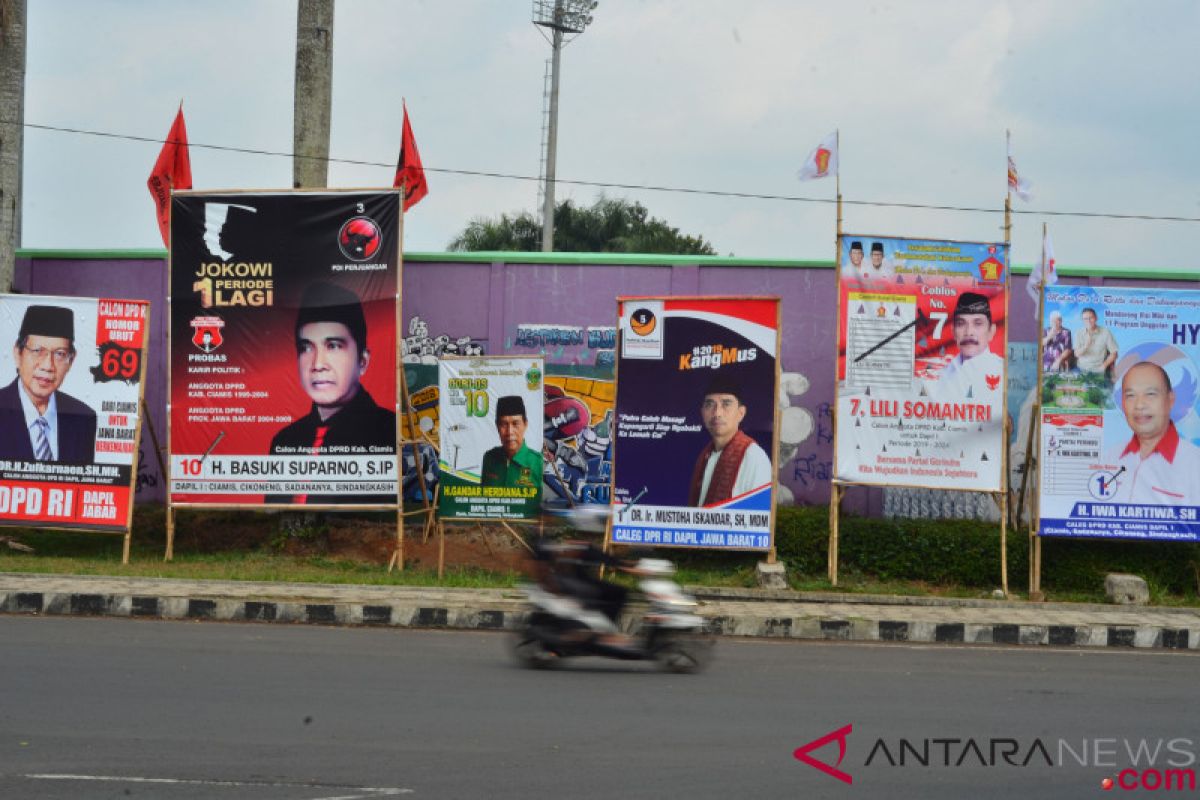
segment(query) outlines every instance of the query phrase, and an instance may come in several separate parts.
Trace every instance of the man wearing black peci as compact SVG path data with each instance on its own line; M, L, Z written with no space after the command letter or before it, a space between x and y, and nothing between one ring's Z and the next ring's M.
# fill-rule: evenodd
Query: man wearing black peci
M90 406L59 390L76 358L73 312L69 308L32 304L26 310L12 351L17 370L17 379L0 390L0 458L29 461L49 461L80 464L93 462L97 417Z
M360 382L370 363L366 324L361 302L353 292L328 282L311 285L304 293L295 324L295 343L298 373L301 384L312 401L309 412L278 432L271 441L270 454L318 455L331 451L346 455L394 453L397 436L395 411L379 407ZM267 503L350 504L396 504L395 493L378 495L304 494L292 496L267 496ZM360 475L348 479L363 480L369 477Z

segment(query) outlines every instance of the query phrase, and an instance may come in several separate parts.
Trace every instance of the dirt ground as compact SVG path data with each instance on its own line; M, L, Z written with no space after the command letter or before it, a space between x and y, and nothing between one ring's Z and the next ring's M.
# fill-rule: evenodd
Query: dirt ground
M290 512L286 515L234 514L206 518L178 519L176 546L199 552L214 552L240 549L251 550L270 545L292 555L319 555L338 560L387 565L397 548L397 533L394 519L368 519L339 514L314 512ZM529 552L516 536L528 542L539 533L535 525L512 526L513 533L499 525L464 523L446 524L444 538L445 568L478 568L498 572L526 572ZM403 552L405 567L435 570L438 564L439 542L436 529L425 534L423 516L411 516L406 519Z
M502 527L461 523L444 526L444 556L446 568L479 568L497 572L524 572L527 568L528 551L514 535ZM373 523L369 526L340 524L331 526L328 535L328 553L343 559L387 564L396 550L397 538L394 524ZM410 524L405 527L403 554L406 567L434 570L438 567L439 537L436 529L425 535L421 525ZM513 527L517 534L528 543L536 533L536 529Z

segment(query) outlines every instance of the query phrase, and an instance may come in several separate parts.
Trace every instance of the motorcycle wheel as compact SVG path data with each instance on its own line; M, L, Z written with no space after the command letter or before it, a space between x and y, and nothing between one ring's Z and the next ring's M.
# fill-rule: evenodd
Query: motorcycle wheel
M672 673L685 674L697 673L707 667L712 657L714 643L710 637L673 637L664 642L655 650L654 658L663 669Z
M542 641L527 630L521 630L516 632L511 640L511 649L514 656L520 665L533 669L545 669L556 663L558 659L556 654L546 649Z

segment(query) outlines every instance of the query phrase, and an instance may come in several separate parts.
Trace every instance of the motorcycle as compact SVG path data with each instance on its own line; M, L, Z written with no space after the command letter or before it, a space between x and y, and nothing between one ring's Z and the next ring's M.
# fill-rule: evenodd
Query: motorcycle
M715 641L706 631L704 619L694 612L699 604L673 580L674 566L667 560L643 558L636 562L635 572L642 576L638 586L645 608L631 636L626 641L614 641L619 629L609 617L576 598L553 592L541 585L527 584L523 586L530 609L514 636L512 647L516 659L525 666L537 669L550 667L564 658L589 655L629 660L654 660L666 671L678 673L695 673L708 665Z

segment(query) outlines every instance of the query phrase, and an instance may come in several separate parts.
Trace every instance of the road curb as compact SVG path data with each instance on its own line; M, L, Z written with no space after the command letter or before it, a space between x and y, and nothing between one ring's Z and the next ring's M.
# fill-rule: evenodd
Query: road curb
M175 620L220 621L471 630L503 630L515 628L524 612L522 603L515 599L493 599L475 603L435 604L416 602L331 602L329 598L255 599L221 597L51 591L0 591L0 613L19 615L72 616L99 616ZM725 612L719 602L705 602L700 610L714 633L720 636L807 640L1088 647L1182 650L1200 650L1200 627L1147 624L1016 624L1008 622L940 622L906 617L903 606L884 606L872 609L884 615L878 618L838 615L778 615Z

